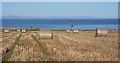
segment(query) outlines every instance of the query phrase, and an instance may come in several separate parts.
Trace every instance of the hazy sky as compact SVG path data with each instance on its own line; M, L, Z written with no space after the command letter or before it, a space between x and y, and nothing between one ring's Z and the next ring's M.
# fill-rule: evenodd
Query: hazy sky
M65 17L80 16L89 16L103 18L117 18L118 16L118 3L116 2L100 2L102 3L98 2L37 2L39 3L33 2L3 2L2 6L2 10L3 16L9 16L7 15L18 16L25 16L40 17L49 17L53 16L60 17Z
M3 17L1 17L2 15L2 3L0 1L0 19ZM0 21L1 21L2 20L0 20Z
M116 2L120 1L120 0L2 0L0 1L7 2Z

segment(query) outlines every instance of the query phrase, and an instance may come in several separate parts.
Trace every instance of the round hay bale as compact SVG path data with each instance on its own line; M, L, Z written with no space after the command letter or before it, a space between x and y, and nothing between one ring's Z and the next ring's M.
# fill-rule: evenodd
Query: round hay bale
M71 32L71 30L67 30L67 32Z
M96 28L96 37L107 37L108 30L106 30L102 28Z
M27 31L24 29L22 29L21 32L25 33Z
M4 31L5 33L9 33L11 31L9 29L5 29Z
M78 33L79 31L80 30L75 30L72 32Z
M18 29L17 28L17 32L20 32L22 30Z
M39 35L41 40L42 39L52 39L53 38L53 34L52 31L48 30L40 30Z

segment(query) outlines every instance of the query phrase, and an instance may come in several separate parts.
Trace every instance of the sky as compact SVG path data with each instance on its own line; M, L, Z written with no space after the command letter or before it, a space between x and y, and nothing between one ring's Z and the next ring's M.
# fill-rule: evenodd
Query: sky
M0 0L3 2L116 2L120 1L120 0Z
M53 17L51 16L58 17L67 17L82 16L88 16L102 18L118 18L118 3L116 2L3 2L2 5L2 16L17 16L28 17L26 16L33 17Z
M0 20L2 17L1 18L2 15L2 3L0 1Z

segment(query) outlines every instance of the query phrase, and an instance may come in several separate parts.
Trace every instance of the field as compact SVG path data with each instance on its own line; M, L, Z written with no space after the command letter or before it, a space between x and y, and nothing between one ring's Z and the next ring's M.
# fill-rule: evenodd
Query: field
M107 37L95 37L95 31L79 31L78 33L74 33L74 34L70 32L62 31L52 31L53 33L53 39L40 39L39 36L39 31L29 31L24 33L18 32L13 31L8 33L2 32L3 36L2 34L2 55L3 59L1 60L6 61L6 60L9 61L62 61L60 60L65 61L118 61L118 32L109 32Z

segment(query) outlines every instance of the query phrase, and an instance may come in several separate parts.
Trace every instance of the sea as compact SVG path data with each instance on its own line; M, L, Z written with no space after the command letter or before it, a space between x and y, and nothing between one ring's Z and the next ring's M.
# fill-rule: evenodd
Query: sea
M2 19L2 27L5 28L46 28L50 29L63 30L67 30L71 29L71 24L73 24L73 29L76 30L95 30L97 28L102 28L110 30L118 30L118 19Z

